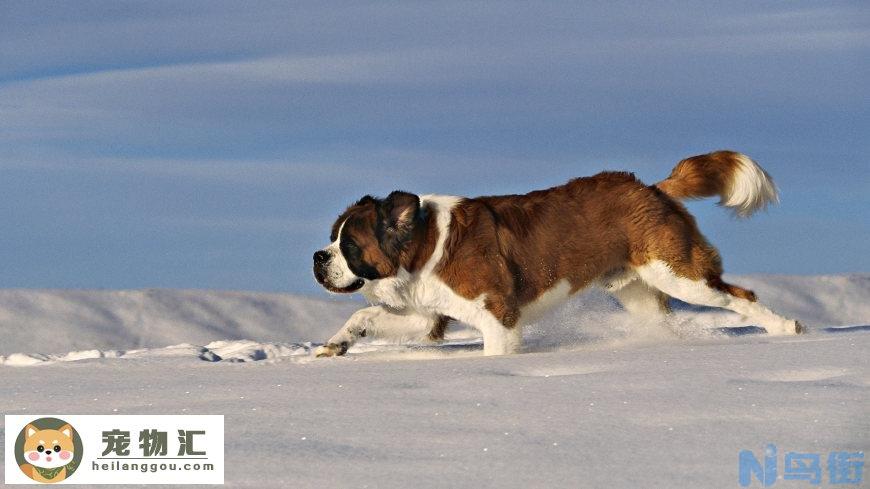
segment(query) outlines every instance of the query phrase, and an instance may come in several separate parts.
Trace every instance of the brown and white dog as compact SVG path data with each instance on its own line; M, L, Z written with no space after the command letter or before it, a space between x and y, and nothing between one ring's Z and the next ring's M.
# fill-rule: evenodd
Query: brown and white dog
M723 281L721 259L716 249L709 244L680 200L720 195L720 203L743 218L779 199L771 177L749 157L732 151L720 151L680 161L667 179L649 187L629 173L612 171L572 180L563 185L526 194L469 198L392 192L385 200L366 196L348 208L333 224L330 245L314 254L314 274L318 282L333 293L361 292L373 306L358 310L332 338L315 352L319 356L341 355L361 336L376 336L402 329L429 332L430 340L442 339L448 320L459 320L481 331L485 355L509 354L522 349L522 327L550 307L593 284L613 294L629 312L650 316L668 314L667 298L674 297L689 303L733 310L775 335L802 333L801 324L781 317L757 302L754 292Z

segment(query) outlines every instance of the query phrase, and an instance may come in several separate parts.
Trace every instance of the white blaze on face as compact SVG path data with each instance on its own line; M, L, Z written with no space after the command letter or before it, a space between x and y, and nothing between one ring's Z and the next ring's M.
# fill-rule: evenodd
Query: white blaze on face
M331 257L327 267L327 279L330 284L337 288L343 288L349 286L359 279L349 268L346 260L339 246L343 229L346 222L346 219L341 225L337 234L337 239L324 249Z

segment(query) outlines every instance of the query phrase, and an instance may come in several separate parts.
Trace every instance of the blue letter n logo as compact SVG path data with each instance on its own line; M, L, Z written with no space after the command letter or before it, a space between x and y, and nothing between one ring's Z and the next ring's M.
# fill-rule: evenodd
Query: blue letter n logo
M741 486L746 487L750 486L753 473L761 483L763 487L768 487L773 485L777 478L777 454L775 445L770 444L765 448L764 462L763 466L754 455L752 451L742 449L739 453L739 482Z

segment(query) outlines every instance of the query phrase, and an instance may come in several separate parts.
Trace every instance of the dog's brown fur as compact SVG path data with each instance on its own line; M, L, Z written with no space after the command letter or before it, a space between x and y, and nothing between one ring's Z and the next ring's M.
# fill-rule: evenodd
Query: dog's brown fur
M690 157L679 162L672 171L669 177L655 186L676 200L689 199L696 199L723 194L729 184L730 179L737 167L739 153L731 151L718 151L712 153Z

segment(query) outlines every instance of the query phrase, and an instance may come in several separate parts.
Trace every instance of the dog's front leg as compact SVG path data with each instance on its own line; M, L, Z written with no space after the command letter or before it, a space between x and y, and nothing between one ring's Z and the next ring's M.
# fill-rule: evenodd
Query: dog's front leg
M462 310L455 310L456 314L450 314L455 318L470 325L479 331L483 338L484 355L488 356L512 354L521 352L523 347L522 325L518 318L519 314L514 309L504 306L503 302L489 300L486 304L479 303Z
M345 323L339 331L334 335L323 345L318 347L315 351L316 357L324 357L344 355L350 346L354 344L358 338L366 336L373 319L379 314L380 306L373 306L356 311Z
M340 330L322 346L318 347L315 351L317 357L339 356L345 354L348 348L354 344L360 337L390 337L402 339L423 337L431 331L436 324L439 318L389 309L384 306L372 306L360 310L354 313Z

